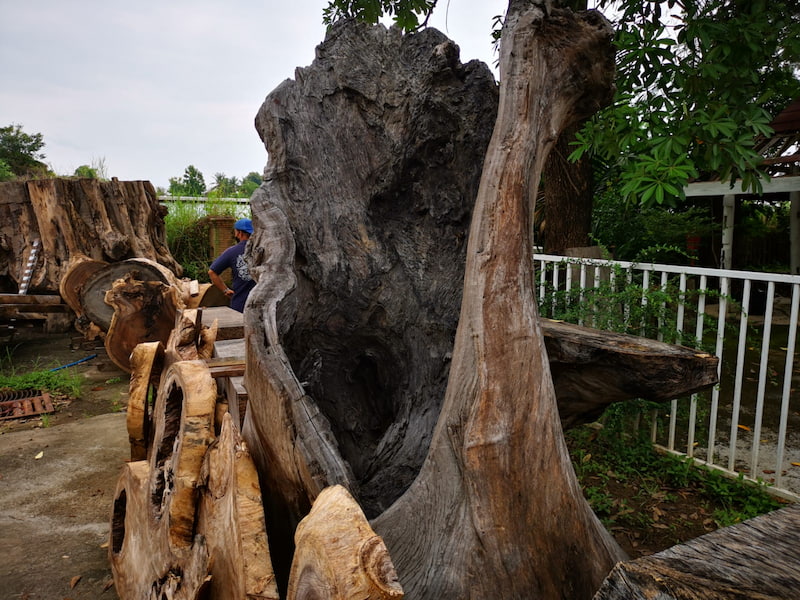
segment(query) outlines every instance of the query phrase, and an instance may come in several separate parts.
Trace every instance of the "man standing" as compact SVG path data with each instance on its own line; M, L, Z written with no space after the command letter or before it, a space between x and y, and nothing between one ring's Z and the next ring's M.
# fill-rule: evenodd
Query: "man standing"
M244 218L238 220L234 225L234 237L238 240L237 244L228 248L211 264L208 272L211 283L225 294L230 300L230 307L238 311L243 312L246 300L255 283L250 274L244 255L246 245L253 231L251 219ZM230 267L232 274L232 288L227 287L219 275Z

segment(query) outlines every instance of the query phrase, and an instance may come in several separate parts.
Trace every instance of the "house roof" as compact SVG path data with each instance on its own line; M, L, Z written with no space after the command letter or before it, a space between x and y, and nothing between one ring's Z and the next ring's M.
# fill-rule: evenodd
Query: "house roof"
M797 98L769 123L775 132L772 137L758 139L754 149L764 157L763 165L771 176L778 176L788 174L797 174L800 169L800 98Z

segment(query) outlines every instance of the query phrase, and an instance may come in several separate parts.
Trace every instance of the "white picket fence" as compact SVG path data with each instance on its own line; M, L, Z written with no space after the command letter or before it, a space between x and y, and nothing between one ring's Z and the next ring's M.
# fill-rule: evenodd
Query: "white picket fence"
M655 264L647 264L535 254L538 298L541 316L563 318L589 327L606 328L613 319L614 329L695 346L702 346L718 355L720 383L708 391L673 401L649 414L652 441L662 450L685 455L732 476L767 482L772 492L795 501L800 500L800 394L795 391L800 373L795 371L797 322L800 302L800 276Z

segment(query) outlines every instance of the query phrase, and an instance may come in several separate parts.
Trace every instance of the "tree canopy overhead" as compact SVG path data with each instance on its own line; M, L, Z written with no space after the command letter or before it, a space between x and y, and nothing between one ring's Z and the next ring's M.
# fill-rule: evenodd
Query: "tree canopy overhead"
M602 111L579 132L573 160L588 153L603 161L604 179L619 187L621 196L636 203L673 205L683 198L683 187L693 179L716 174L723 180L743 179L745 189L759 190L764 173L759 167L761 158L753 149L757 137L771 135L770 120L800 93L800 17L794 0L740 2L732 0L599 0L596 5L615 20L617 57L617 92L614 104ZM331 0L323 15L327 23L346 16L375 23L385 15L393 15L394 22L408 32L424 24L438 3L434 0ZM575 1L561 0L558 4L575 8Z
M5 127L0 128L0 163L4 163L5 167L0 164L0 173L6 173L6 175L23 176L32 175L46 171L47 167L41 160L46 156L41 151L45 144L41 133L29 134L24 132L21 125L12 124Z
M647 204L674 204L683 197L683 187L693 178L716 176L723 180L743 179L744 188L760 191L760 179L766 176L760 168L761 157L753 148L758 137L771 135L770 120L800 93L797 68L800 63L800 18L794 0L739 2L735 0L676 0L624 1L600 0L600 6L616 13L617 93L614 104L599 113L578 136L581 143L575 155L591 150L618 175L622 197Z

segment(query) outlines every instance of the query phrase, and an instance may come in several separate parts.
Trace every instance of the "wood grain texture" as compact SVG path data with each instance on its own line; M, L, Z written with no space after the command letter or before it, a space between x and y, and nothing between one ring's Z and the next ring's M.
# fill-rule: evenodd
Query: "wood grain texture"
M182 270L167 249L164 222L165 208L160 205L152 185L145 181L102 181L86 179L52 179L0 183L0 244L5 250L0 256L0 276L18 285L22 278L24 257L36 238L41 240L42 250L32 275L30 289L32 293L57 292L72 258L81 255L98 262L113 262L138 257L150 259L179 274Z
M205 597L211 580L209 572L212 562L205 538L196 534L197 507L202 464L208 447L214 439L214 412L216 388L203 362L184 361L170 366L164 373L154 408L152 451L145 461L130 462L126 465L118 482L111 519L112 538L109 555L117 593L125 600L155 597L192 599Z
M278 600L279 596L271 563L258 476L255 466L230 414L225 414L220 434L210 447L205 458L202 471L203 488L199 505L198 532L205 537L212 558L210 598L251 600L262 599Z
M595 420L612 403L638 398L659 402L690 394L718 383L717 367L719 359L714 355L688 348L630 335L592 329L558 321L542 319L540 323L557 398L558 407L563 427L568 428Z
M795 504L783 509L705 535L654 555L617 565L595 595L594 600L792 600L800 597L800 547L797 542L800 531L800 505Z
M338 485L324 489L316 499L310 513L300 522L295 535L296 549L289 581L287 600L398 600L404 596L390 557L383 540L373 531L358 504L344 487Z

